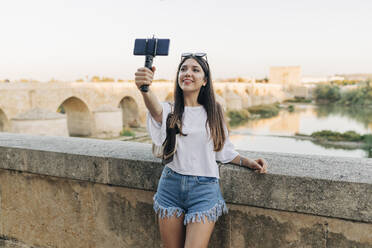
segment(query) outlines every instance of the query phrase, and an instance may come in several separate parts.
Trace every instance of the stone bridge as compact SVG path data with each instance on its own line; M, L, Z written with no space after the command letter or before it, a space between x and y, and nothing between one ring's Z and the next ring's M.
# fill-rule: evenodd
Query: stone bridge
M0 88L0 131L19 133L28 133L46 135L69 136L92 136L96 137L117 136L124 126L136 127L145 124L146 110L141 95L133 83L1 83ZM240 109L255 105L272 103L294 96L281 85L276 84L236 83L215 83L214 87L218 100L227 109ZM153 83L152 89L161 101L168 101L173 99L173 83Z

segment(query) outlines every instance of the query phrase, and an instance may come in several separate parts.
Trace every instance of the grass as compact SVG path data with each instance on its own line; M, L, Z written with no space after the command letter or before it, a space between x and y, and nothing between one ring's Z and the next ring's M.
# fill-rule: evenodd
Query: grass
M128 127L124 127L122 131L120 133L121 136L130 136L135 137L135 132L133 131Z
M253 106L248 108L248 111L252 114L260 115L260 117L265 118L269 118L278 115L280 109L278 103L276 103L274 104L263 105Z

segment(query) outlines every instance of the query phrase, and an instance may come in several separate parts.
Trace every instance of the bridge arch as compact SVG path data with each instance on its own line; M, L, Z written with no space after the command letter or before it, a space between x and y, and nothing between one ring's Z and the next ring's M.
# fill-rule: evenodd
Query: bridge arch
M0 132L8 131L8 128L9 122L7 117L3 110L0 107Z
M122 112L123 127L139 127L140 125L140 120L139 109L138 105L134 99L135 98L129 97L131 96L126 96L120 101L119 106L121 108Z
M221 89L217 89L216 92L216 94L222 97L223 95L223 93Z
M67 115L67 125L69 136L75 136L82 137L91 136L93 131L93 117L91 112L85 102L78 98L73 96L66 99L62 103L58 108L57 112Z

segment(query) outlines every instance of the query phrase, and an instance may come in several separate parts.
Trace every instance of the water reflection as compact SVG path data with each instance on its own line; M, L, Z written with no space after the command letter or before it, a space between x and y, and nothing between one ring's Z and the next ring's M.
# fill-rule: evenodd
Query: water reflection
M324 106L317 106L317 116L320 117L327 117L331 115L335 115L354 120L363 125L366 130L370 133L372 132L372 107L344 107L336 105L326 105Z
M307 154L328 155L332 156L353 157L368 157L368 152L364 150L360 149L351 150L332 148L331 147L327 148L317 145L310 141L306 140L299 140L291 138L277 137L266 136L248 135L233 134L229 136L236 149L254 151L278 152L283 153Z
M360 108L350 109L343 109L338 107L326 106L302 105L296 105L294 112L289 112L285 110L280 111L279 115L271 118L264 119L252 120L242 126L234 127L233 130L246 130L253 134L293 135L296 133L310 134L314 132L327 129L332 131L345 132L349 130L353 130L361 134L372 133L372 109Z
M307 140L297 140L292 138L274 137L270 135L283 135L292 136L297 133L310 134L317 131L328 130L343 132L351 130L361 134L372 133L372 108L344 108L337 106L317 106L309 104L296 104L294 113L286 110L281 110L278 116L266 119L252 120L241 126L232 128L233 134L231 137L235 145L238 149L247 150L297 153L308 154L317 154L337 156L366 157L372 157L372 150L357 149L349 150L332 145L317 144Z

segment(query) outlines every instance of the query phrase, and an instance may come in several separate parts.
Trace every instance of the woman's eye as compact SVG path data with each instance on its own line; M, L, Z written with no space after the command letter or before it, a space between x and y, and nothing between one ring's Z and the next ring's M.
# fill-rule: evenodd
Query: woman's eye
M197 69L194 69L194 72L199 72L201 70Z
M185 72L185 68L181 68L182 73L184 70Z

